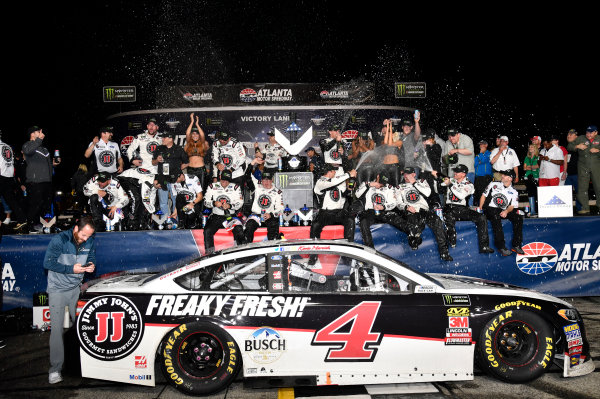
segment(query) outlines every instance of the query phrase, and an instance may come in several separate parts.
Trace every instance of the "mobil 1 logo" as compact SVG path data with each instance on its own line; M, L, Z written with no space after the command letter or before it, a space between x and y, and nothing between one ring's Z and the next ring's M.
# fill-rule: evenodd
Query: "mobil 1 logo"
M144 327L141 314L133 302L122 296L108 295L94 298L87 303L82 310L77 321L77 331L81 347L91 356L99 360L112 361L124 358L130 354L140 343Z

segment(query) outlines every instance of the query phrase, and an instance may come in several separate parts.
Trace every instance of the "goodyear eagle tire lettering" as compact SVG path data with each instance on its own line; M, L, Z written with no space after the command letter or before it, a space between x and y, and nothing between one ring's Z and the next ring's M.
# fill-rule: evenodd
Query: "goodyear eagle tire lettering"
M178 390L190 395L205 395L215 393L224 389L233 381L241 368L242 358L237 345L231 335L221 328L211 323L203 322L182 324L169 332L164 338L161 345L160 360L161 369L167 380Z
M513 383L520 383L530 381L539 377L551 366L555 352L555 339L552 327L540 315L524 310L507 310L495 314L486 324L483 328L477 343L476 354L477 361L480 367L493 376L505 381Z

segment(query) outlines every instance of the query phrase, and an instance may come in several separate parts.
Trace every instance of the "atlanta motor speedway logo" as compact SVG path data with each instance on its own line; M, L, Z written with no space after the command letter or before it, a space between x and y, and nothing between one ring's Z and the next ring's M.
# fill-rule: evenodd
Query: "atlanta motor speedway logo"
M127 298L120 296L112 296L101 296L89 301L83 308L77 321L77 331L81 346L90 356L100 360L111 361L123 358L130 354L140 343L144 328L141 314L135 305Z
M523 246L524 255L517 255L516 259L517 267L524 273L531 275L538 275L543 274L553 269L555 272L566 273L579 272L592 270L596 271L600 270L600 245L589 243L568 243L564 245L559 253L555 248L548 244L543 242L532 242Z

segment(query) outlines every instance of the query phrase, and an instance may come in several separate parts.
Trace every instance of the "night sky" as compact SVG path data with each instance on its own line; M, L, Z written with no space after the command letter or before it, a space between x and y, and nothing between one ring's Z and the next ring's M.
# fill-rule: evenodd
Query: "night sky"
M453 125L475 138L490 138L503 132L522 155L526 140L533 135L565 134L570 127L583 133L587 125L600 123L597 99L599 91L598 21L589 19L590 10L547 9L533 13L518 9L484 10L426 10L433 6L380 6L370 8L329 1L302 2L194 1L184 0L175 2L123 1L78 3L86 8L73 8L61 2L46 2L43 6L17 5L2 15L3 79L2 87L3 110L0 122L4 141L20 149L27 127L34 124L44 127L48 149L59 148L76 163L105 117L123 111L154 108L154 89L159 85L299 82L341 83L360 79L388 88L396 81L426 81L428 98L421 100L397 100L397 105L413 106L423 110L423 125L440 131ZM125 105L103 104L101 88L106 85L136 85L139 102ZM71 175L75 169L62 172Z

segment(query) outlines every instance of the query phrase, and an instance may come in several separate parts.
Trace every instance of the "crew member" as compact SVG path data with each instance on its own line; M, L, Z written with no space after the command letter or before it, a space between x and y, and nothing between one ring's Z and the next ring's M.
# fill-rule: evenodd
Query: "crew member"
M13 216L17 222L17 225L15 229L20 229L26 225L26 218L17 199L15 192L16 188L15 174L14 155L13 149L7 144L2 141L2 134L0 130L0 198L2 196L12 211Z
M494 181L501 181L503 176L502 171L510 170L514 171L515 178L514 182L518 183L518 166L520 166L520 162L516 153L513 149L508 146L509 140L507 136L500 136L498 139L499 147L493 149L490 155L490 162L492 165Z
M229 170L231 173L232 182L240 186L242 185L245 171L246 155L243 145L236 139L230 136L229 132L221 131L216 134L216 140L213 145L212 152L212 160L214 165L213 182L217 181L219 173L225 170Z
M103 127L99 129L100 137L95 136L84 153L85 158L89 158L94 155L95 164L97 172L105 172L114 176L118 173L123 172L123 160L120 149L118 144L110 140L112 136L113 127Z
M129 212L127 212L127 229L132 231L148 229L151 225L151 216L155 211L155 204L157 189L154 184L155 176L148 170L141 167L134 167L126 170L118 176L118 180L129 197Z
M410 247L415 251L422 242L421 234L424 229L426 223L431 229L437 242L441 260L450 261L454 259L449 255L446 235L442 220L433 212L429 208L427 197L431 196L432 190L428 183L424 179L416 180L416 170L412 167L407 167L403 169L404 175L404 182L398 186L396 192L397 206L400 210L405 212L409 233L408 242Z
M90 211L96 227L96 231L105 231L104 215L110 220L114 220L116 213L120 212L129 203L129 199L123 188L116 178L111 178L109 174L101 172L91 178L85 185L83 189L84 194L89 198Z
M568 147L571 151L577 150L578 154L578 184L577 199L581 204L581 209L578 214L590 214L589 195L588 193L591 179L596 196L596 201L600 201L600 140L597 136L598 130L594 124L586 128L585 136L581 136L571 135L567 137Z
M220 228L232 228L235 242L239 245L243 244L244 238L242 225L237 218L234 221L234 217L243 204L243 199L241 189L239 185L231 182L233 179L231 171L227 169L223 169L220 174L220 181L209 184L204 199L204 203L207 208L212 208L212 212L204 229L204 238L205 254L213 253L215 249L214 240L214 236Z
M186 174L180 171L180 174L175 182L171 185L171 197L174 201L175 205L175 210L170 217L178 219L178 228L192 229L197 227L197 223L202 212L202 202L203 196L201 183L198 177L194 175Z
M333 165L337 170L340 169L339 174L343 173L343 166L347 159L347 156L345 150L346 141L342 137L339 125L334 124L329 127L329 137L321 139L319 143L325 164Z
M487 224L487 220L483 214L472 210L467 205L466 198L474 193L474 185L465 177L469 169L464 165L460 164L453 168L454 177L450 178L446 177L441 184L447 187L445 207L443 211L449 245L454 248L456 246L457 236L455 227L456 221L471 221L476 223L480 253L492 253L495 251L489 247L489 238Z
M152 163L154 151L161 145L161 140L158 134L157 135L159 127L155 118L150 118L147 124L147 130L143 133L137 135L127 149L127 156L133 166L140 167L150 170L155 175L157 171L157 167Z
M364 203L364 210L359 214L361 235L364 245L374 248L372 236L370 228L372 224L379 223L390 224L402 231L408 234L408 224L395 212L396 204L395 188L390 183L389 177L384 173L382 173L370 181L361 183L356 192L356 197Z
M319 238L324 227L328 225L338 225L342 224L344 227L344 238L350 241L354 241L355 224L355 220L349 217L348 213L344 208L346 199L343 193L347 190L346 181L351 177L356 177L356 170L352 170L337 176L338 167L334 164L328 164L323 167L323 176L315 183L314 192L317 196L321 205L311 227L310 234L310 238Z
M50 315L52 326L49 345L50 355L49 384L55 384L62 381L61 373L64 361L63 330L65 311L67 305L71 322L75 324L77 305L84 273L93 273L95 269L96 257L94 235L95 227L91 216L84 216L76 222L74 227L69 230L58 233L51 240L45 254L43 265L47 273L47 287Z
M488 220L491 222L494 236L494 243L502 256L508 256L513 253L505 247L505 242L504 233L502 227L502 219L508 219L511 223L513 227L512 251L522 255L524 252L521 247L522 243L522 233L523 217L518 210L518 193L512 185L515 175L514 170L510 169L502 172L502 180L499 182L493 182L488 185L480 200L479 206L484 209ZM488 205L484 208L487 197L491 197Z
M251 172L253 167L258 160L255 158L252 163L247 169L246 173L247 179L246 181L252 193L253 197L251 212L245 223L245 230L244 234L246 243L252 243L254 239L254 234L259 225L264 225L267 229L267 240L274 240L279 238L279 217L282 213L284 209L282 191L277 188L273 185L273 173L269 170L265 170L262 174L262 179L260 183Z
M257 143L254 144L255 152L256 154L261 155L264 160L264 171L268 171L272 174L282 170L283 158L287 157L288 155L287 151L275 140L275 135L274 130L270 129L267 133L268 137L268 141L265 145L262 151Z

